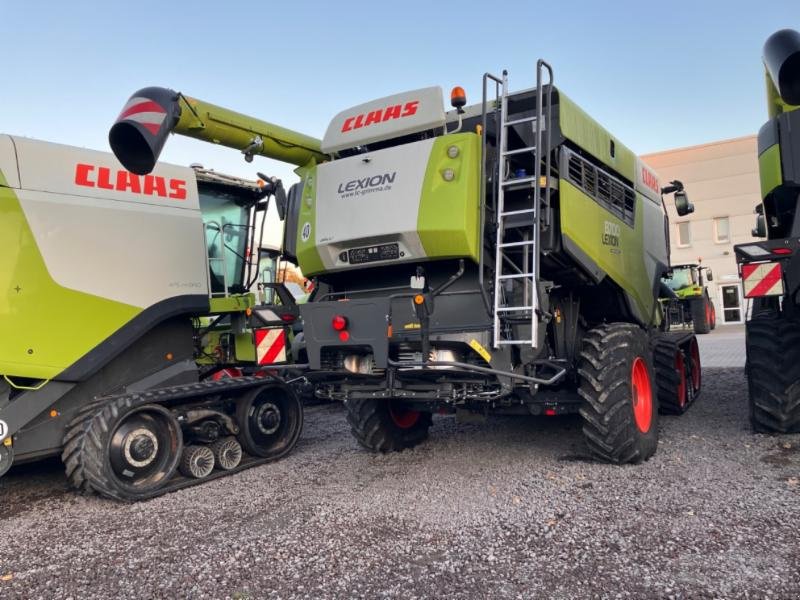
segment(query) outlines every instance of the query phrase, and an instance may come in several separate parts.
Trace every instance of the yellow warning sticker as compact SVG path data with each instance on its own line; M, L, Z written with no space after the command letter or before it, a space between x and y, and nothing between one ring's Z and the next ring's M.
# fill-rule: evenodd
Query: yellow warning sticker
M419 323L412 322L404 324L403 328L404 330L415 329L421 329L421 324Z
M469 341L469 346L473 349L489 364L491 360L491 355L475 338Z

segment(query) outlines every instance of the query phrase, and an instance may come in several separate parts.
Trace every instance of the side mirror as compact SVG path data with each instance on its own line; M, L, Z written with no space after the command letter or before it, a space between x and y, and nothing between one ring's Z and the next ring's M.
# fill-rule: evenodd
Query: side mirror
M694 205L689 202L688 197L685 191L681 190L675 192L674 197L677 214L680 216L685 216L694 212Z
M713 274L711 269L710 268L706 270L706 280L709 281L713 281Z
M756 214L756 225L751 231L752 237L762 238L766 238L767 236L766 218L765 218L764 214Z
M287 207L287 198L286 193L281 182L279 181L276 187L275 192L275 201L278 214L280 220L284 221L286 217Z

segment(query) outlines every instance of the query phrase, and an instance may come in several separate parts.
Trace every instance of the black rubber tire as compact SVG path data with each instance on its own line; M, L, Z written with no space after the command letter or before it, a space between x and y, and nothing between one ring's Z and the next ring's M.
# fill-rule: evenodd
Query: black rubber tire
M391 409L393 400L379 399L359 399L346 402L347 414L347 420L351 427L351 433L361 446L373 452L385 453L390 452L396 452L416 446L427 439L432 420L431 412L419 412L415 422L409 426L400 426L393 417Z
M196 479L203 479L213 472L215 465L215 456L212 450L208 446L198 445L184 446L179 469L183 476Z
M693 321L694 331L697 334L705 334L709 333L711 329L709 320L708 301L707 297L704 295L689 300L692 320Z
M667 339L661 339L656 342L653 352L653 358L659 410L661 414L679 415L686 413L694 397L690 380L689 368L686 363L689 359L677 344Z
M658 402L648 336L640 327L625 323L612 323L602 325L589 331L584 338L578 366L579 386L578 393L585 400L579 411L584 423L583 432L590 451L598 459L615 464L638 463L648 459L656 452L658 441ZM644 369L649 387L649 424L642 429L637 424L634 408L634 388L632 375L635 363L639 372Z
M800 433L800 318L790 318L785 314L771 308L758 313L746 324L746 370L749 392L749 410L752 427L755 432L770 433Z
M136 396L124 396L113 400L98 402L86 407L72 422L65 436L62 454L68 480L73 487L86 493L95 492L108 497L128 501L134 501L151 497L172 478L178 468L182 456L183 440L180 425L168 409L154 404L132 407ZM111 440L119 425L133 413L148 411L160 416L171 429L174 436L169 445L159 474L151 485L137 487L122 480L115 472L111 464L110 453Z
M247 453L257 457L276 460L284 456L294 448L301 434L303 425L303 405L289 386L282 384L271 383L249 390L236 404L236 419L240 429L237 439ZM271 404L279 409L279 421L276 429L267 428L262 431L259 427L259 412L262 406Z

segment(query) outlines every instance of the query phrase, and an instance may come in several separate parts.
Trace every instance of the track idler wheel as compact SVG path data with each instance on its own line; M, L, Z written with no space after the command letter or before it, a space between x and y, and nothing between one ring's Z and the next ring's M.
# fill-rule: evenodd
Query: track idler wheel
M105 403L93 413L78 420L67 433L62 456L72 486L85 491L95 491L109 497L125 500L140 500L158 495L159 491L174 475L182 458L183 440L181 427L173 413L165 407L155 404L134 405L131 396L124 396Z
M235 437L230 436L228 437L220 438L210 445L210 448L216 461L216 465L222 470L227 471L234 469L239 466L243 455L242 447Z
M292 389L282 384L268 384L247 392L237 403L236 418L241 431L237 438L244 450L254 456L273 460L284 456L295 446L302 430L303 420L303 409L301 403Z

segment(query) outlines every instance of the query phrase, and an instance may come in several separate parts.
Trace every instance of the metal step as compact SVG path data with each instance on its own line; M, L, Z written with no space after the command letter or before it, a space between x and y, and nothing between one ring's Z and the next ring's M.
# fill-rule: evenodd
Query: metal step
M529 123L535 123L537 119L536 115L531 117L526 117L518 119L507 121L506 124L508 127L520 124Z
M536 146L530 146L532 147L527 147L516 149L504 151L500 154L505 157L506 156L516 155L527 152L532 153L536 151Z
M520 312L531 311L533 308L533 306L512 306L508 307L499 307L495 310L498 312Z
M510 242L502 243L498 245L500 248L515 247L530 246L534 245L535 241L533 240L524 240L526 241Z
M502 183L503 186L508 186L516 184L532 183L535 182L536 178L534 175L529 177L523 177L521 178L504 180Z
M528 209L523 209L508 211L501 213L502 217L514 216L518 215L535 213L535 208L526 208Z
M500 340L496 343L499 345L524 345L522 344L531 345L534 341L530 339L521 339L519 340Z
M534 275L534 273L516 273L512 274L498 275L498 279L502 280L522 278L532 278Z

